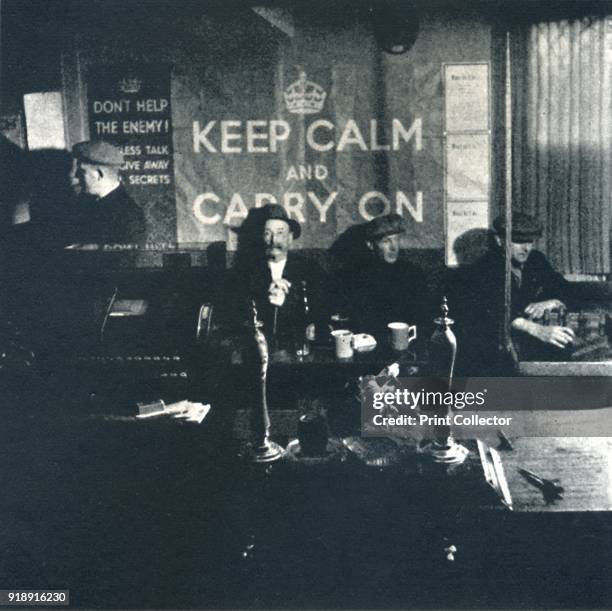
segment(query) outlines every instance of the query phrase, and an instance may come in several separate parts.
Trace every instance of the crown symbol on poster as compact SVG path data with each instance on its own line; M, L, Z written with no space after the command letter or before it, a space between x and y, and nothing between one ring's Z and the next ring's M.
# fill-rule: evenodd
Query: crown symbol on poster
M284 97L287 110L292 113L299 114L311 114L319 112L323 109L324 103L327 95L324 89L320 86L312 81L307 80L305 71L301 71L298 80L288 86L284 93Z
M118 82L118 86L121 92L128 94L137 93L140 91L143 82L141 78L135 77L127 77L122 79Z

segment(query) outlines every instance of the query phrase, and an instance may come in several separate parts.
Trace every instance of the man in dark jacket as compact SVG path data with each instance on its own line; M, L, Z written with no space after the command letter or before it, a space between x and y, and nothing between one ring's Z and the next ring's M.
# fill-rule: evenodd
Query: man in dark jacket
M346 307L353 331L370 333L379 341L386 339L388 332L387 325L392 322L404 322L417 325L418 334L427 333L425 327L433 317L430 307L430 301L424 275L421 269L406 261L400 260L400 237L405 231L404 219L396 214L388 214L374 219L366 225L364 234L368 255L364 265L345 272L344 278Z
M230 297L234 302L238 323L248 318L250 303L254 300L259 319L264 323L264 331L268 337L274 336L281 338L304 334L306 322L319 323L322 332L322 325L327 319L327 312L325 292L326 276L321 268L315 261L304 258L292 251L293 242L301 236L301 225L296 221L288 217L286 210L280 204L268 204L262 208L252 210L248 218L239 230L239 248L237 265L230 277L234 286L229 287ZM304 307L305 294L309 309L307 322Z
M576 338L571 328L559 325L543 325L543 320L548 313L570 306L575 301L571 285L563 276L555 271L542 253L534 249L536 239L542 236L542 225L531 216L518 212L513 214L511 253L511 286L510 325L515 343L522 359L539 358L548 360L561 354L561 350L571 344ZM503 336L505 269L505 216L498 216L494 222L494 247L476 262L469 270L462 287L464 293L459 299L461 304L456 315L462 338L460 349L463 353L463 361L471 364L472 373L485 373L499 361L500 356L499 347Z
M76 241L82 244L130 244L139 245L145 242L145 219L141 209L128 194L120 180L120 169L124 162L120 149L105 141L87 141L74 145L73 154L77 162L76 178L78 179L82 194L80 205L80 222L77 231Z

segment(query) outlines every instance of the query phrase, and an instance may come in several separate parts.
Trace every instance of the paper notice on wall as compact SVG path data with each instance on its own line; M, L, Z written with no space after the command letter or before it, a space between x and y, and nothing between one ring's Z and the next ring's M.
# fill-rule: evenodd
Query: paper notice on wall
M446 209L446 265L454 266L472 263L477 258L487 250L489 219L488 201L477 201L473 202L447 202Z
M489 196L490 173L489 150L489 134L448 134L446 141L446 199L454 201L461 200L486 200Z
M89 67L88 82L88 108L90 133L92 138L103 139L120 147L125 160L122 170L122 179L130 195L143 210L147 221L147 243L161 246L176 241L176 223L171 98L171 70L168 64L129 63L125 64L94 64Z
M26 120L28 150L47 149L66 149L65 128L62 97L60 92L44 92L42 93L33 93L24 95L24 108Z
M448 64L444 66L445 100L445 129L446 133L489 130L489 63L476 63L474 64Z

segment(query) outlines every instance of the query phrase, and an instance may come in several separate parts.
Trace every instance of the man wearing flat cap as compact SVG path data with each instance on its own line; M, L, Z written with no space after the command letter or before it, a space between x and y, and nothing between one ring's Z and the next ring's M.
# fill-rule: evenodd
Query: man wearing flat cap
M143 244L145 239L145 222L142 210L127 193L120 179L120 170L124 162L123 154L119 148L107 142L99 140L78 143L73 148L73 155L77 163L76 175L82 194L80 204L81 222L78 231L77 241L83 244Z
M536 358L549 359L576 339L570 327L542 324L545 314L570 306L576 300L571 284L552 268L545 256L534 248L536 240L542 235L542 227L539 221L532 216L516 211L512 216L512 226L510 250L511 260L511 288L510 325L516 345L524 359ZM473 264L468 273L467 292L462 310L463 315L457 314L458 326L464 327L470 363L476 368L480 362L485 368L494 363L503 331L504 309L505 247L506 223L504 215L500 215L493 221L494 235L493 248Z
M417 325L419 333L424 332L423 324L433 315L427 311L430 302L429 293L423 272L416 266L406 261L400 260L400 237L406 230L404 219L399 214L390 214L374 218L364 228L364 239L366 250L364 264L347 273L344 282L344 294L346 309L355 332L368 332L381 341L388 332L387 325L392 322L404 322Z
M323 289L326 277L322 269L315 261L306 259L292 251L293 242L301 236L301 225L289 217L284 207L278 204L268 204L260 208L252 209L239 230L239 245L232 283L237 283L233 298L241 310L239 317L244 319L251 301L255 302L259 318L264 324L264 332L269 336L286 337L305 332L304 325L304 287L307 295L310 317L315 321L325 319Z

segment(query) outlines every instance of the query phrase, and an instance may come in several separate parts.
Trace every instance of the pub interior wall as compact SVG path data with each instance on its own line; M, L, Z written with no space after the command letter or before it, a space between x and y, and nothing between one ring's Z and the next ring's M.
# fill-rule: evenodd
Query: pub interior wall
M356 213L355 197L365 189L423 191L423 223L410 222L403 255L423 268L433 293L437 293L447 272L444 263L443 141L443 97L441 67L443 62L491 62L492 148L491 218L503 203L503 55L503 40L494 19L479 12L434 6L421 8L420 33L411 51L394 57L379 50L367 16L360 8L333 14L321 4L295 13L295 35L291 38L247 8L205 13L199 3L185 3L182 11L173 3L155 0L144 3L88 0L89 12L85 13L80 2L52 0L45 4L2 2L2 114L19 112L25 92L60 89L65 95L68 143L87 137L87 77L95 66L120 63L170 64L175 193L184 232L191 204L199 192L212 191L224 195L240 192L249 206L258 191L281 192L286 189L286 170L293 163L310 160L306 148L293 145L284 156L220 155L193 153L193 121L282 117L282 90L296 75L297 67L305 67L327 87L332 100L331 113L322 116L338 124L353 118L361 125L375 118L383 125L388 118L422 116L423 148L417 153L410 142L399 155L362 152L331 154L323 160L340 194L324 225L309 217L298 245L305 255L326 261L330 245L336 245L346 229L361 220ZM172 292L175 297L196 291L195 300L211 300L233 252L226 252L227 231L218 227L194 249L106 253L68 253L68 269L94 277L107 271L111 290L119 276L131 297ZM175 201L164 201L148 219L151 240L174 243L178 231ZM15 275L28 279L27 261L44 259L44 252L26 231L14 233L22 242L12 258L21 262ZM59 181L45 181L45 166L39 165L32 180L44 183L48 204ZM53 232L54 214L61 214L61 203L55 203L44 216L49 232ZM5 180L2 201L24 194ZM66 167L54 152L48 167L52 174ZM293 187L304 192L313 187L311 183ZM13 145L2 139L3 148L15 153ZM32 258L26 250L41 251ZM151 202L136 199L146 208Z
M447 62L487 62L493 60L493 29L487 18L474 11L456 11L438 8L421 10L420 33L412 49L403 55L388 55L378 48L367 13L358 8L338 15L321 7L303 9L295 14L295 35L291 38L247 8L207 14L192 4L186 12L162 2L116 5L106 2L97 6L102 13L77 16L48 55L29 53L28 78L16 81L28 90L63 89L66 101L67 128L70 144L88 136L86 111L87 81L98 64L163 63L171 64L171 93L174 157L174 192L178 206L178 237L196 235L201 248L190 252L188 265L221 268L218 258L231 261L232 253L222 256L228 229L219 224L203 234L191 229L193 200L199 193L212 191L227 202L232 193L239 193L250 208L257 192L282 194L287 188L287 171L292 164L312 161L311 153L299 144L290 146L284 155L232 155L195 154L193 150L193 121L267 119L281 116L282 92L301 67L308 67L328 85L332 109L326 118L339 125L353 118L361 127L373 119L386 126L394 116L408 126L415 117L421 117L423 146L418 152L410 141L397 154L356 151L332 152L313 159L324 164L339 194L324 223L318 222L315 208L305 208L304 237L295 245L307 255L321 258L348 227L362 221L355 203L360 194L373 189L387 194L404 189L412 199L416 190L423 193L423 220L417 223L409 214L404 256L426 269L430 282L437 286L444 271L443 114L442 63ZM98 257L95 266L129 268L159 269L174 264L168 253L150 251ZM156 216L148 218L150 239L155 242L174 242L177 231L177 212L173 201L166 200L156 207ZM38 25L41 41L58 35L52 22ZM291 190L302 193L322 187L313 182L291 185ZM72 262L78 268L86 258L76 255ZM230 224L239 224L241 217L233 217ZM492 80L499 78L492 64ZM493 133L494 149L499 134ZM377 213L376 201L369 210ZM82 269L92 269L89 260Z
M298 145L283 155L231 155L196 154L193 150L193 121L269 119L281 116L279 89L303 66L327 73L333 123L340 125L353 118L365 133L371 118L379 122L381 139L387 138L390 120L397 117L408 127L415 118L421 118L423 143L421 152L409 143L394 155L353 149L317 156L314 161L324 163L339 194L324 222L307 200L303 210L307 222L300 248L328 248L337 236L351 225L364 220L357 211L356 200L366 191L378 190L392 197L397 190L403 190L414 205L416 191L423 196L422 223L407 214L410 228L404 246L411 250L444 248L443 160L443 99L441 63L491 61L492 27L477 12L422 11L419 37L410 52L396 56L383 53L376 44L367 13L360 8L340 14L317 4L313 10L299 10L295 20L295 35L292 39L246 8L209 14L191 8L183 12L160 1L139 5L124 4L119 12L108 2L95 17L79 16L60 41L64 58L64 75L60 77L56 24L42 25L41 40L54 40L51 54L29 54L29 75L16 80L29 90L64 88L69 141L86 135L86 84L97 64L167 63L172 66L171 98L174 148L175 193L179 211L179 236L182 242L214 242L226 240L227 232L221 223L192 231L188 224L199 225L193 214L193 200L199 193L212 191L221 198L220 209L238 192L248 208L253 205L255 194L265 192L280 196L287 188L305 194L313 185L287 180L287 170L294 164L309 161L308 153ZM173 242L177 231L174 204L167 201L165 215L150 219L148 230L152 242ZM233 225L240 224L242 210L227 220ZM381 202L373 200L367 212L377 212Z

